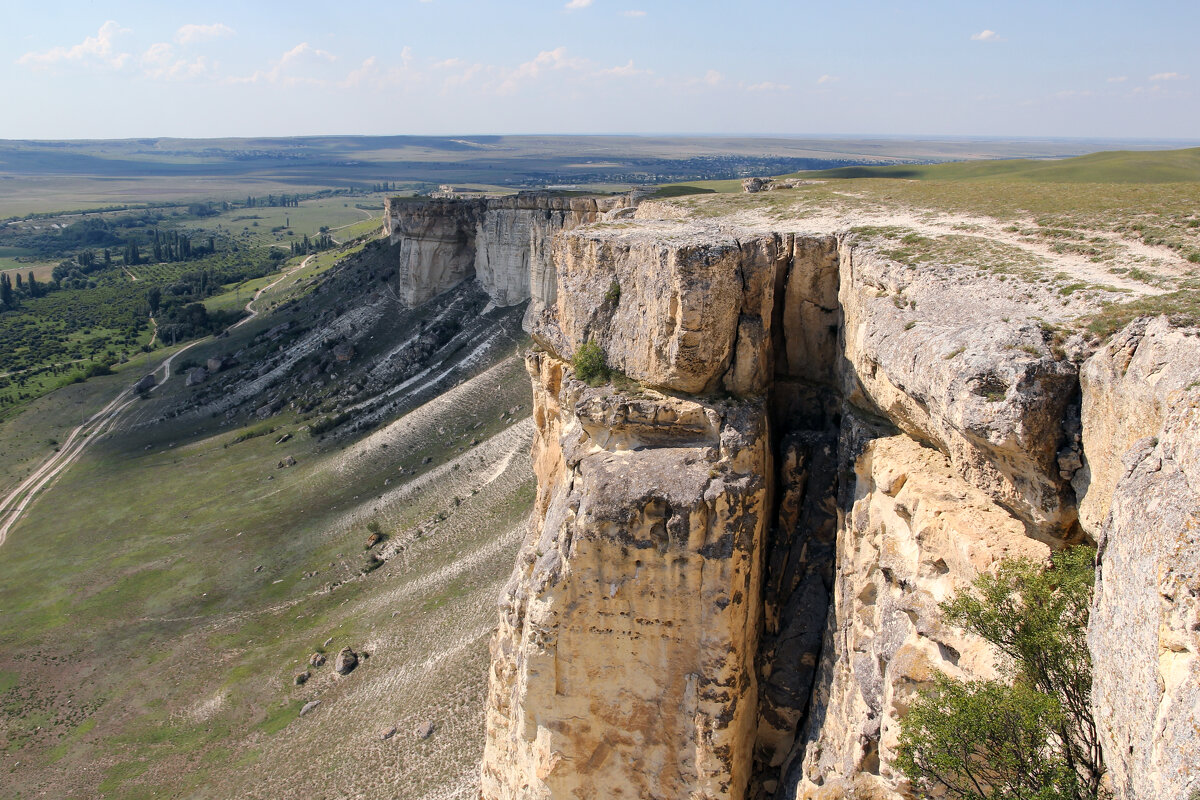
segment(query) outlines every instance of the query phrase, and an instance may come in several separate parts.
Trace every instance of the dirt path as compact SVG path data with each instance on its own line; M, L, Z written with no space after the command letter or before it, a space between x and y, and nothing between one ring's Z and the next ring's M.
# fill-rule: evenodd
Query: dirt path
M0 546L4 543L7 535L39 493L49 486L73 463L79 458L87 447L105 433L125 410L138 399L132 388L127 387L102 409L73 430L60 447L14 489L0 501ZM309 263L313 256L309 256L297 266L283 273L274 281L258 290L246 306L247 316L229 329L238 328L257 316L258 312L252 305L263 293ZM157 383L150 391L154 391L171 377L171 367L177 357L199 344L208 341L207 337L188 344L168 357L153 370ZM163 373L161 379L157 378L159 371Z
M261 295L291 275L307 266L316 254L307 257L298 265L286 271L273 281L259 289L247 303L244 309L248 312L248 316L239 321L230 327L231 330L241 327L256 317L259 313L253 306Z

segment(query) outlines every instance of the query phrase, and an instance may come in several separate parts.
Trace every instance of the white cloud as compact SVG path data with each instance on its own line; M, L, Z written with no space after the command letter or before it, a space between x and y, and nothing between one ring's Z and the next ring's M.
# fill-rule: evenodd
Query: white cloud
M140 63L146 76L154 79L177 80L197 77L208 71L209 65L204 55L192 60L176 58L172 46L164 41L150 46L141 56Z
M247 77L234 77L229 79L229 83L281 83L285 85L309 84L314 85L326 84L328 81L312 77L304 77L285 74L299 67L316 65L322 62L330 63L336 60L336 56L330 52L315 48L305 41L286 52L266 71L260 70ZM408 47L402 53L402 58L406 57Z
M647 75L652 74L652 70L635 68L632 58L627 63L627 64L599 70L595 74L599 76L628 77L632 77L640 75Z
M722 81L723 77L718 71L710 69L706 73L702 80L710 86L715 86Z
M593 0L568 0L570 1L563 6L568 10L578 10L586 8L592 5Z
M1107 78L1107 83L1120 83L1124 82L1128 80L1128 76L1116 76Z
M1002 37L995 31L988 29L986 29L978 33L970 35L970 39L974 41L993 42L998 41L1002 41Z
M646 11L642 10L627 10L622 12L621 12L624 16L638 18L646 16Z
M791 89L790 85L777 83L770 81L764 81L759 83L751 84L745 86L746 90L751 92L772 91L787 91Z
M1189 76L1174 72L1161 72L1149 76L1148 80L1154 81L1184 80Z
M178 29L175 38L178 43L186 45L197 41L234 35L235 31L224 23L216 23L212 24L186 24Z
M840 79L836 76L828 74L823 74L817 79L816 84L826 84L834 82Z
M114 21L110 20L101 25L95 37L86 37L83 42L70 47L58 46L46 51L25 53L18 59L18 63L35 68L46 67L60 63L75 63L93 65L103 65L117 69L123 67L130 58L130 53L116 52L114 41L118 35L131 32Z
M516 91L521 83L538 78L546 71L565 69L580 70L588 66L586 61L568 57L566 47L560 46L553 50L543 51L530 61L522 63L514 69L507 72L497 88L498 94L510 94Z

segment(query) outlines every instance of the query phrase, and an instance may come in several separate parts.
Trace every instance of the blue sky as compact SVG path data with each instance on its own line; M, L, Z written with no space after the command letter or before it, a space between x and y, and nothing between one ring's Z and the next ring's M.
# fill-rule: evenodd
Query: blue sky
M7 1L0 32L0 138L100 138L150 136L243 136L324 134L675 133L949 135L1200 138L1200 2L828 2L593 0L517 1L426 0L166 3Z

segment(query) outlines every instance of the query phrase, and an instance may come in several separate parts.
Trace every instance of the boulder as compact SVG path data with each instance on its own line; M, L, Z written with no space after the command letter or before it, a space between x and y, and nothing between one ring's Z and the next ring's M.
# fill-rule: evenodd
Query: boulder
M315 710L321 703L318 699L307 703L303 706L299 712L300 716L304 716Z
M147 374L135 383L133 387L133 391L140 393L146 392L154 388L157 384L156 377L152 374Z
M197 367L188 371L185 384L188 388L202 383L208 378L208 373L206 369L202 367Z
M435 730L435 724L431 721L426 721L417 728L414 732L415 737L422 740L429 738Z
M359 662L358 655L349 647L345 647L337 655L334 662L334 671L340 675L347 675L357 667Z

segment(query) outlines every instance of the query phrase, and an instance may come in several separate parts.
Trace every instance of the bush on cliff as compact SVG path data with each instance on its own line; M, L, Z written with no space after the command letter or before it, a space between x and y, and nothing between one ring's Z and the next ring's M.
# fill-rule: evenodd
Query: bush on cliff
M1090 703L1092 680L1086 633L1094 574L1094 548L1077 547L1055 554L1047 568L1028 560L1004 560L995 575L985 574L940 607L948 621L986 639L1004 655L1009 680L961 682L942 676L931 689L923 690L903 721L897 763L919 792L975 800L1090 800L1104 796L1101 784L1104 768Z
M574 356L573 365L577 377L591 385L596 385L608 379L609 372L606 362L606 356L603 349L593 341L590 340L578 348Z

